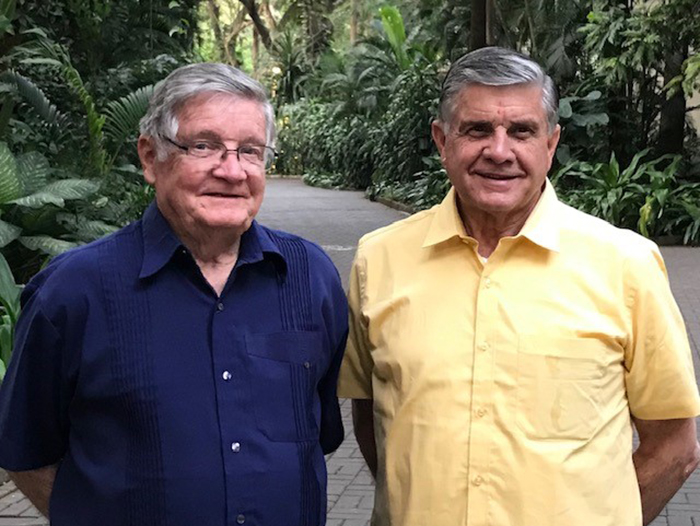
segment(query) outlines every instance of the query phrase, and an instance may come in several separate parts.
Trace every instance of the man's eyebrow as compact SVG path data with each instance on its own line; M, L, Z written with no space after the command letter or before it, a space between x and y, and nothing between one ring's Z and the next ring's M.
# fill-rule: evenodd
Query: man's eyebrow
M205 129L204 130L200 130L190 136L192 140L193 139L202 139L209 140L217 142L221 142L222 140L220 135L211 130Z
M511 121L509 128L518 127L524 126L535 130L539 129L540 125L539 121L536 119L522 118L524 119L519 119Z
M491 129L493 126L491 122L487 120L464 120L459 123L458 129L462 130L476 126L486 127Z
M203 129L205 130L200 130L191 136L191 139L200 139L209 140L215 142L223 143L226 140L218 133L208 129ZM239 144L258 144L265 145L266 141L258 136L254 135L247 135L238 141Z

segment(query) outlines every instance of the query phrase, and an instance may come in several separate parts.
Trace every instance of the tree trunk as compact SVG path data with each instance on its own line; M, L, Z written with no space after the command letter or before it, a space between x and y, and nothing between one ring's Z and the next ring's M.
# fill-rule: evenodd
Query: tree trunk
M269 31L259 14L255 0L239 0L245 7L255 27L256 32L266 49L270 52L272 51L272 42Z
M254 71L257 71L258 67L259 47L260 38L256 27L253 27L253 39L251 51L251 57Z
M662 102L660 118L659 134L657 148L659 154L681 154L683 150L685 123L686 100L683 90L679 89L673 97ZM664 84L668 83L671 79L681 74L683 61L687 58L688 48L687 44L677 49L668 51L665 58L664 79Z
M274 33L277 29L277 22L274 17L272 11L270 7L269 0L263 0L262 5L261 3L262 10L268 22L270 30Z
M220 24L220 10L216 0L208 0L207 4L210 20L214 34L215 40L219 50L219 57L222 58L228 55Z
M231 65L238 66L239 63L236 51L237 47L237 38L247 25L246 19L247 13L246 9L241 8L237 13L231 25L227 29L226 34L224 37L225 47L227 59Z
M470 27L471 31L470 38L470 46L471 50L475 50L487 46L487 0L471 0L471 20Z
M357 41L358 37L359 21L359 0L351 0L351 8L350 29L349 36L351 45L354 45Z
M496 15L495 0L486 0L486 18L485 23L486 43L489 47L495 45L496 41L495 33L496 21Z

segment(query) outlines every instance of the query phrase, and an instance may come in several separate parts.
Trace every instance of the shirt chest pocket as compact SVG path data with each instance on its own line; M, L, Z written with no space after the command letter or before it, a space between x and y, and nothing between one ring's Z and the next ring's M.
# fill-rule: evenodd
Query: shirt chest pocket
M567 439L582 440L589 439L600 425L601 419L600 394L605 365L605 343L594 339L556 338L533 337L521 337L518 348L517 377L517 424L527 437L537 439Z
M246 345L249 361L249 379L252 397L252 403L257 425L261 432L274 441L304 441L318 438L318 427L314 411L316 395L317 372L321 366L321 333L288 331L268 334L250 335L246 336Z

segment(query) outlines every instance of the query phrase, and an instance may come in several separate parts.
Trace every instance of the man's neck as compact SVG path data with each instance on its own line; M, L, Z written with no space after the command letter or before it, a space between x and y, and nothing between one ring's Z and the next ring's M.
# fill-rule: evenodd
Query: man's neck
M206 280L219 296L222 292L227 280L237 261L240 247L241 235L233 229L206 229L198 228L194 222L187 222L187 218L177 217L167 211L160 210L183 245L188 249Z
M458 210L467 234L478 242L478 253L483 257L488 258L496 249L501 239L507 237L513 237L519 234L531 213L534 208L524 210L520 213L506 216L494 214L489 214L481 211L471 212L467 215L463 210L464 208L458 200Z

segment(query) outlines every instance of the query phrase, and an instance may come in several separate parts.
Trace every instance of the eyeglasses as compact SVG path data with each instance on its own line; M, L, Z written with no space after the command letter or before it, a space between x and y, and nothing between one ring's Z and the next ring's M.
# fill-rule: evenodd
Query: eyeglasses
M202 140L197 140L188 145L179 144L168 137L164 137L165 140L190 156L202 159L216 159L221 162L229 152L235 152L239 163L246 164L258 168L263 168L267 162L272 160L276 156L277 152L269 146L252 144L245 144L241 145L237 148L228 148L222 143L216 141Z

